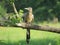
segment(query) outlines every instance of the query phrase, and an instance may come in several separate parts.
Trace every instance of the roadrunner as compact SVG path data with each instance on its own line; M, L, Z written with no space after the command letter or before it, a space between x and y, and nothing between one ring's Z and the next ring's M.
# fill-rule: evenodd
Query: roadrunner
M29 24L33 21L34 17L34 15L32 13L32 9L33 8L29 7L24 9L28 10L28 13L26 13L22 16L24 17L22 17L24 22ZM28 27L27 30L26 35L27 33L26 38L27 45L29 44L30 38L30 29Z
M34 17L34 15L32 13L32 9L33 8L29 7L24 9L28 10L28 13L23 15L23 21L26 23L31 23L33 21Z

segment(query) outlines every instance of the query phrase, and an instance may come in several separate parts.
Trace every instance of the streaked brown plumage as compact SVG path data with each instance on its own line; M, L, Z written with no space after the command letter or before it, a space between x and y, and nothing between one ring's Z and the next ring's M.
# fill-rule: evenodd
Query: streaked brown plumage
M33 8L29 7L24 9L28 10L28 13L23 16L23 18L24 22L29 23L31 23L34 18L34 15L32 13L32 9Z

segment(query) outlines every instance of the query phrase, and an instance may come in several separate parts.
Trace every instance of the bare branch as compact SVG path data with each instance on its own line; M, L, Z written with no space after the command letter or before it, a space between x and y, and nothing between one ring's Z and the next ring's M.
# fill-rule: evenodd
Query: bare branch
M28 28L31 29L43 31L47 31L51 32L60 33L60 28L53 27L47 26L49 25L44 26L40 26L31 24L22 23L21 25L21 23L17 23L16 26L16 27L20 27L26 29Z

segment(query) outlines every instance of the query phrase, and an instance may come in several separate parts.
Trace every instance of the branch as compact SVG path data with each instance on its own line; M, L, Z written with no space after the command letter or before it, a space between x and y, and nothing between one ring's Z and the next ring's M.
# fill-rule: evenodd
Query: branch
M16 14L18 18L19 16L19 15L15 5L14 2L12 3L14 11Z
M26 29L28 28L31 29L43 31L47 31L51 32L60 33L60 28L52 27L51 27L47 25L45 26L41 26L29 24L24 23L20 24L21 23L16 23L16 25L14 26L19 27Z

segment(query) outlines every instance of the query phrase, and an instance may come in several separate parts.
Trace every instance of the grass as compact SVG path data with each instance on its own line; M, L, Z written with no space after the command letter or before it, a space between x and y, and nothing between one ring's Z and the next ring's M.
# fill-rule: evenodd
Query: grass
M26 30L24 29L13 27L0 27L0 45L26 45ZM31 34L30 45L60 45L60 34L50 32L46 32L42 31L31 30ZM58 26L56 27L60 27L60 26L59 22L58 24L53 24L49 23L49 26L53 26L52 25L55 27ZM42 23L44 24L39 24L42 25L47 25L47 23Z

